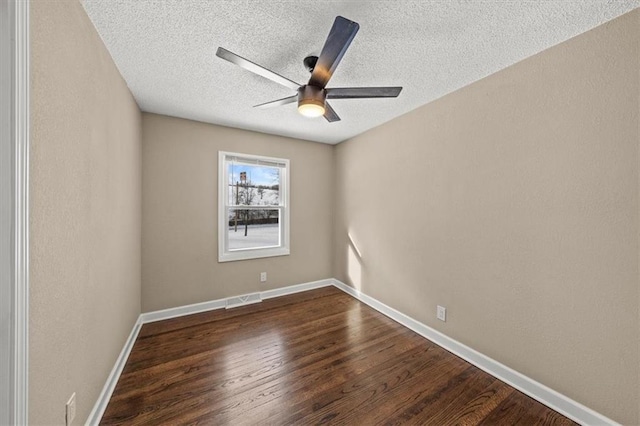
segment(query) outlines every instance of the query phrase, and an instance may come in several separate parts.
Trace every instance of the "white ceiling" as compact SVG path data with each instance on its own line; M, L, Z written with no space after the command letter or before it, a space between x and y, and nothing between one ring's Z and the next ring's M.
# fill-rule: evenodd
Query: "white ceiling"
M106 45L141 109L145 111L262 132L333 144L346 140L545 49L579 34L640 6L640 0L501 0L350 1L286 0L220 1L188 0L83 0L84 7ZM378 86L404 86L398 99L332 100L331 104L343 121L328 124L324 118L309 119L297 114L295 103L271 109L253 109L253 105L296 94L290 90L214 56L219 45L299 83L305 83L310 76L301 62L306 55L319 54L336 14L360 23L360 29L327 87Z

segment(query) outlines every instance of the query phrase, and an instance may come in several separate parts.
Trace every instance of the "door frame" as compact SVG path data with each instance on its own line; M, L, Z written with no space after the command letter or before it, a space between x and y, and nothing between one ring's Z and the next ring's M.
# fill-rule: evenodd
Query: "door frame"
M28 354L29 296L29 110L29 63L30 57L29 34L29 0L6 0L8 4L8 17L10 40L9 58L2 58L2 62L8 59L11 72L10 121L10 140L12 151L12 214L11 262L12 324L11 342L10 413L11 424L22 425L28 424Z

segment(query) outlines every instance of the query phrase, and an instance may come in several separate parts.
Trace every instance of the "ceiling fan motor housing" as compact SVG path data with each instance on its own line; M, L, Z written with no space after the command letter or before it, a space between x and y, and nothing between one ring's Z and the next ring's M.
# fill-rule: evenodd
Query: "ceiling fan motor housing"
M324 89L311 85L304 85L299 87L298 92L298 107L311 104L320 106L324 109L325 106L326 92Z

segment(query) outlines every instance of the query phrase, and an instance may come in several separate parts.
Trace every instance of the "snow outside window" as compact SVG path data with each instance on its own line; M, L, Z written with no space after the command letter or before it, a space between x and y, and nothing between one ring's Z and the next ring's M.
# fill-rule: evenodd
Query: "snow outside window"
M219 262L288 255L289 251L289 160L220 151L219 159Z

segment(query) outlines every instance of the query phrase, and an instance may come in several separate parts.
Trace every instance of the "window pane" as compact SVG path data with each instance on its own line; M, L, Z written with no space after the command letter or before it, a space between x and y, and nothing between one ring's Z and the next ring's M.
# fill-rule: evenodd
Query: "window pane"
M228 236L228 248L230 251L244 249L272 247L276 247L280 245L280 229L279 210L269 209L254 209L250 210L236 209L229 209Z
M251 165L229 161L227 164L227 169L229 178L228 199L229 205L240 205L271 206L280 204L280 168L261 165Z

